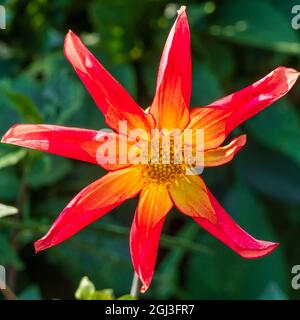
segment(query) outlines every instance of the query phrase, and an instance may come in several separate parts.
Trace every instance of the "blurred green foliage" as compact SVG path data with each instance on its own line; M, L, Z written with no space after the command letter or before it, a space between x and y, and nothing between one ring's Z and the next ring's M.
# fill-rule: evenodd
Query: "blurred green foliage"
M153 285L144 298L280 299L299 298L300 293L291 289L291 266L300 263L299 247L300 215L300 87L297 85L287 97L249 121L238 130L248 134L248 144L228 166L205 169L204 176L209 186L223 205L239 224L257 238L281 242L281 246L276 252L262 259L250 261L244 260L174 210L168 217L161 243ZM7 14L7 30L0 30L0 135L15 123L50 123L98 129L105 127L104 119L63 55L63 39L69 28L78 33L89 48L142 106L148 107L153 96L157 69L164 43L179 6L184 3L154 0L94 0L82 1L60 0L37 0L23 1L9 0L4 2ZM133 272L128 249L128 231L133 215L136 201L129 201L77 235L60 245L35 256L32 243L46 232L49 226L71 198L82 188L102 175L104 171L96 166L38 152L0 144L0 199L2 216L10 214L13 206L19 210L20 214L0 219L0 264L7 267L9 284L21 299L61 298L74 298L74 293L81 278L86 275L93 280L97 288L113 288L117 296L126 294L129 290ZM201 1L186 1L192 39L193 81L192 106L205 105L258 79L280 64L300 69L300 32L291 28L291 7L298 2L291 0L253 0Z
M127 294L122 296L118 298L116 298L112 289L108 289L96 290L96 289L93 283L86 276L81 279L81 280L75 294L76 299L81 300L136 300L136 298Z

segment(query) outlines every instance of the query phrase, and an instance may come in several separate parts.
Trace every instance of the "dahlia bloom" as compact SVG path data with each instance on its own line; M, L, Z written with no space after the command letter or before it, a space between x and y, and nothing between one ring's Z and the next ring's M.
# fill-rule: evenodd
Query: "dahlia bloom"
M159 67L155 95L149 109L144 111L88 50L77 36L70 30L66 37L64 47L65 55L83 83L104 115L108 126L114 130L119 144L124 138L124 134L119 132L119 121L125 121L129 130L142 129L150 134L145 139L151 139L151 130L155 128L169 130L204 129L204 148L203 159L204 167L218 166L229 162L246 143L246 136L242 135L234 139L226 145L220 146L236 127L286 94L293 86L300 74L292 68L279 67L258 81L241 90L231 94L204 107L189 108L191 92L191 72L190 33L185 8L181 7L166 42ZM186 175L185 163L178 164L173 162L166 164L162 162L163 152L160 152L158 163L99 163L109 172L103 177L89 185L75 196L58 217L46 235L34 243L37 252L61 243L110 211L126 200L140 195L130 233L130 250L134 269L143 285L142 293L148 289L153 276L161 232L166 216L173 206L184 214L189 216L202 227L241 256L245 258L257 258L268 254L278 247L277 243L258 240L254 238L237 225L221 206L208 189L200 175ZM99 165L97 151L104 141L99 141L99 131L43 124L16 124L2 137L2 142L39 150ZM118 150L118 155L127 158L128 148Z

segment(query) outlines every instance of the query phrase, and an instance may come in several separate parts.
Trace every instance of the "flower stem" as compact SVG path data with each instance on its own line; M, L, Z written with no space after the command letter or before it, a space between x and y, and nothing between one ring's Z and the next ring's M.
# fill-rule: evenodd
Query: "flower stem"
M139 290L139 279L136 273L134 271L134 274L131 287L130 294L133 297L137 299L138 298Z
M26 162L25 164L22 175L19 191L16 203L16 208L18 209L19 213L19 214L16 218L16 219L21 220L23 220L24 214L23 209L27 194L27 183L26 179L27 175L27 170L28 166L26 166ZM8 269L8 273L7 280L8 286L9 286L6 293L10 296L12 291L9 288L9 287L13 290L15 289L17 274L16 270L14 266L9 266ZM18 239L19 233L17 230L12 230L10 238L11 238L10 242L16 253L17 251L17 254L20 248L20 244Z
M1 289L0 292L2 292L2 293L5 298L5 299L10 300L17 300L17 298L13 291L9 288L11 287L6 286L6 289ZM3 286L3 284L0 279L0 288L4 287Z

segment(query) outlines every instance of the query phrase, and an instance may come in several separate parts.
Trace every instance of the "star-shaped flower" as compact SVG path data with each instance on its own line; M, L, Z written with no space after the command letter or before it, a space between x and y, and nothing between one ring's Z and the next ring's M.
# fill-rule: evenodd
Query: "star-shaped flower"
M187 174L185 161L180 164L174 162L174 154L171 149L171 161L167 164L162 161L164 154L160 148L158 163L154 164L150 161L146 163L100 163L97 153L103 142L98 131L42 124L16 124L3 137L2 142L40 150L79 160L101 165L109 171L106 175L83 189L66 207L43 238L35 242L35 251L40 251L58 244L72 236L128 199L140 195L130 233L130 250L134 268L143 285L142 292L146 291L152 281L161 232L166 216L173 206L196 221L202 227L244 258L256 258L266 255L275 249L279 244L266 241L256 240L235 223L210 192L200 176ZM242 135L234 139L227 145L221 146L230 132L243 122L256 114L287 93L297 80L299 73L293 69L282 67L277 68L260 80L241 90L203 107L190 108L191 82L190 33L185 8L181 7L166 42L159 68L155 96L148 111L144 111L88 50L77 36L70 30L65 39L65 54L97 105L104 115L107 123L116 133L117 144L125 143L128 147L132 146L125 135L119 132L119 121L126 122L128 130L142 129L150 134L145 139L151 139L151 129L178 129L182 132L186 129L204 129L204 168L222 165L232 160L234 156L246 143L246 136ZM128 148L119 148L117 156L128 159Z

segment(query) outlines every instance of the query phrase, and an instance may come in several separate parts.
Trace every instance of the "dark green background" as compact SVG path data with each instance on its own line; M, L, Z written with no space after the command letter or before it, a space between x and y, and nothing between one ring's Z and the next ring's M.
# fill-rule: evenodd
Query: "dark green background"
M1 136L13 123L48 123L98 129L105 127L104 119L63 54L63 39L69 28L79 34L90 49L143 107L148 107L153 96L157 69L163 46L179 6L186 3L191 32L193 68L193 85L192 106L204 105L254 82L279 65L284 65L300 69L300 32L291 28L291 7L299 1L274 0L228 1L195 1L183 2L124 0L81 1L59 0L12 1L3 1L7 12L7 30L0 30L0 132ZM234 134L247 133L249 142L227 166L205 169L204 177L214 194L239 224L257 238L280 242L282 246L269 256L258 260L244 260L205 232L188 218L173 210L168 217L161 243L153 285L143 298L244 299L298 299L300 292L291 288L291 266L300 263L300 87L298 83L288 96L238 128ZM105 173L96 166L34 151L20 152L21 148L0 144L0 203L20 207L21 215L0 219L0 264L7 267L9 284L20 298L72 298L82 276L88 275L98 289L113 288L117 295L128 293L133 272L128 247L128 231L133 215L136 202L130 201L64 243L38 255L34 254L33 241L41 237L71 198L85 186Z

